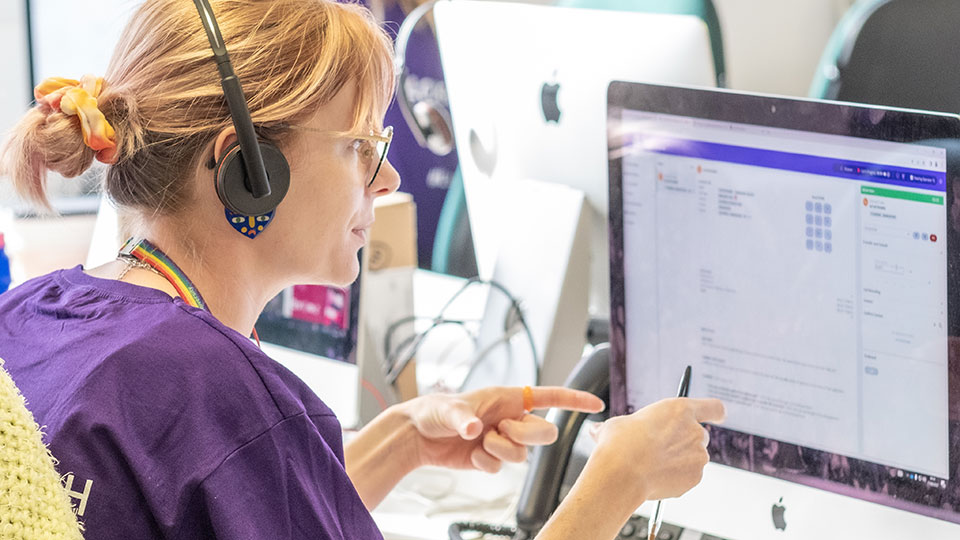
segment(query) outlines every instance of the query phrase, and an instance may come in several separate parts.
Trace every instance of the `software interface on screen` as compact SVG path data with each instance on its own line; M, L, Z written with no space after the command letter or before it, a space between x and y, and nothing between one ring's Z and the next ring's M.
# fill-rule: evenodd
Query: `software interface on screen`
M623 253L627 402L633 409L674 394L682 367L692 363L695 375L690 396L722 398L729 417L710 447L719 461L753 471L806 477L805 484L818 485L816 478L891 497L922 485L923 503L960 511L958 486L951 482L948 412L947 245L946 155L940 148L624 110L620 121L627 136L622 161ZM943 490L939 500L930 500L930 488Z

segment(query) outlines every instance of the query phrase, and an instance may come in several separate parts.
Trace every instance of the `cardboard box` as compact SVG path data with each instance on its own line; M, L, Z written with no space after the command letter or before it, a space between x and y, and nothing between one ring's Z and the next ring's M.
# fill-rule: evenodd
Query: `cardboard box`
M366 249L369 270L374 271L390 268L409 267L416 268L418 264L417 256L416 207L411 194L399 192L376 199L374 210L376 219L370 234L369 244Z

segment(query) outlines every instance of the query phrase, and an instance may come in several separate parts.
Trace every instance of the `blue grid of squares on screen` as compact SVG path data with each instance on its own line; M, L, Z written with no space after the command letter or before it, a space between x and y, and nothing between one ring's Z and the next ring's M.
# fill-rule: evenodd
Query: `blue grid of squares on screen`
M805 202L805 245L807 250L825 253L832 253L832 207L830 203L819 201L809 200Z

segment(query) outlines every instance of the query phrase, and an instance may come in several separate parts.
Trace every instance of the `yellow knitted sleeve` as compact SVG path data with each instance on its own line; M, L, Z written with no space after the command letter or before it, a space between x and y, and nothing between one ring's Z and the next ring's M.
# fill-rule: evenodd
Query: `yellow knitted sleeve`
M39 428L25 405L24 400L8 373L3 368L4 361L0 358L0 540L39 540L82 539L81 528L71 508L67 494L54 467L55 460L42 441Z

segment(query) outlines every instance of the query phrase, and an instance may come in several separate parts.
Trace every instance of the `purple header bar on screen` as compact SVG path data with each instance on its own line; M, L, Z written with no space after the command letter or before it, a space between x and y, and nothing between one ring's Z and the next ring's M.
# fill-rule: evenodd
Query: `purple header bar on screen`
M942 172L891 166L857 161L722 144L718 143L664 137L653 135L637 135L632 143L642 146L644 150L654 153L733 163L863 181L944 192L946 191L946 174Z

